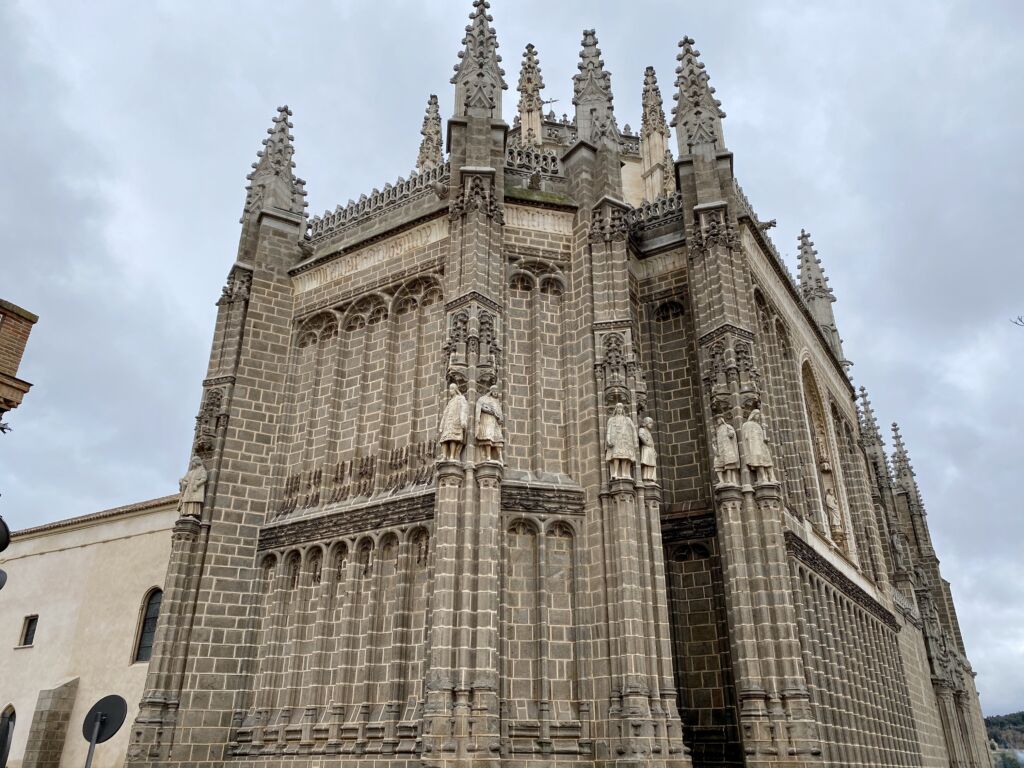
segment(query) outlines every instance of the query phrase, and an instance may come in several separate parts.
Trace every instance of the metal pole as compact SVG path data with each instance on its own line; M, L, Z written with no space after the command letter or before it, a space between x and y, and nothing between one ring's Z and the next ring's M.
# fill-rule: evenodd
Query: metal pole
M106 718L106 715L102 713L97 713L97 714L89 744L89 747L85 764L85 768L91 768L94 753L101 725Z

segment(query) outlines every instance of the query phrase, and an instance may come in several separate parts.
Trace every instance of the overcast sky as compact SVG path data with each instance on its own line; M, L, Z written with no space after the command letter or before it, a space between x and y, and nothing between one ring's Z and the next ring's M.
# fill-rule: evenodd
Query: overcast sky
M311 212L322 212L411 171L427 96L437 92L446 120L452 105L451 73L471 2L227 3L52 2L0 2L0 87L8 112L0 127L5 157L0 185L0 296L40 315L19 374L35 386L9 421L15 431L0 438L0 511L15 529L175 492L187 460L219 293L236 250L245 176L278 104L292 106L298 174L307 179ZM927 504L933 538L955 598L985 711L990 714L1024 709L1024 526L1020 498L1023 420L1015 397L1024 378L1024 331L1008 321L1024 311L1019 227L1024 171L1020 144L1024 105L1024 4L963 2L721 3L496 0L492 10L507 74L505 116L511 122L520 57L526 42L536 44L552 108L568 112L582 28L595 27L612 80L618 120L638 128L643 68L653 64L669 100L678 39L694 36L728 117L723 125L738 177L761 218L779 220L772 236L793 267L799 228L810 230L838 298L835 310L856 383L868 385L881 423L900 421Z

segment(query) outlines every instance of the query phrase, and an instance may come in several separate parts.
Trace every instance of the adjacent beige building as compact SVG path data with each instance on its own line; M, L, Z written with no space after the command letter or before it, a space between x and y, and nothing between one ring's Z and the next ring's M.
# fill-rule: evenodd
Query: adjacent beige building
M103 696L117 693L129 703L129 717L116 736L96 749L95 768L122 766L129 738L132 714L142 694L148 665L146 649L152 645L152 619L147 626L144 616L148 602L151 616L158 605L171 546L171 528L176 517L176 495L143 502L16 532L9 549L0 556L0 565L9 577L0 595L0 712L6 726L14 716L8 745L0 744L0 761L7 745L7 768L57 768L84 765L88 745L81 735L81 724L88 709Z

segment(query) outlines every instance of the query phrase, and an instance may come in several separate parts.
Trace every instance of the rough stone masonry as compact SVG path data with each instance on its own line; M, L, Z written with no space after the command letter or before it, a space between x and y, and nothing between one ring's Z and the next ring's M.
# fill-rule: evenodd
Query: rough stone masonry
M415 172L312 220L306 216L304 182L294 174L291 111L281 107L248 178L239 249L222 292L147 687L132 729L128 765L344 768L607 766L989 766L979 704L948 587L940 574L919 489L899 430L888 455L867 395L853 392L831 307L834 297L808 233L800 234L799 280L791 276L733 175L720 106L692 39L680 41L670 131L655 70L644 73L640 133L616 123L611 89L594 30L584 30L571 116L544 115L539 51L527 45L518 82L518 110L511 127L501 118L504 77L487 0L475 0L458 62L445 141L437 96L429 96Z

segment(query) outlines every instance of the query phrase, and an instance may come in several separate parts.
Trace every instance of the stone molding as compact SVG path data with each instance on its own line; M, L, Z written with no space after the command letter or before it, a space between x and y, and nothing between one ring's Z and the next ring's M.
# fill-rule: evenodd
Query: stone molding
M295 319L297 328L312 317L325 309L341 307L354 301L365 295L379 292L383 289L396 288L402 284L416 278L433 278L439 281L443 274L444 258L436 258L406 269L390 272L385 276L374 281L360 284L348 290L333 292L329 297L303 307L296 312Z
M698 345L701 346L708 344L724 336L733 335L751 342L754 342L754 334L750 331L731 324L723 324L704 334L698 340Z
M507 204L505 208L506 220L506 226L510 227L548 232L554 234L571 237L573 233L573 224L574 216L570 213L529 206Z
M583 489L567 489L541 486L521 485L507 482L502 485L502 510L512 512L524 512L538 514L560 514L583 515L585 510L585 495Z
M858 605L874 616L894 632L898 632L900 627L894 615L836 568L792 531L785 531L785 538L787 550L791 556L798 560L827 581Z
M443 217L436 217L414 228L372 244L341 252L326 263L293 275L292 282L296 294L302 294L381 264L389 260L399 260L415 250L443 240L448 234L448 220Z
M374 502L356 508L350 507L337 511L331 511L313 518L300 519L277 525L271 524L261 530L257 550L261 552L310 542L333 539L365 531L414 523L432 519L434 507L434 490L424 493Z
M668 543L673 542L710 539L717 535L717 522L713 511L705 514L674 517L663 519L662 524L663 539Z
M415 174L407 180L400 178L395 185L386 184L383 191L375 189L369 196L364 195L357 201L349 202L343 209L340 205L332 212L326 212L321 216L314 216L309 223L309 234L314 244L340 233L357 225L389 213L395 209L415 199L431 194L436 194L435 189L438 184L447 188L450 175L450 164L446 162L422 173Z

